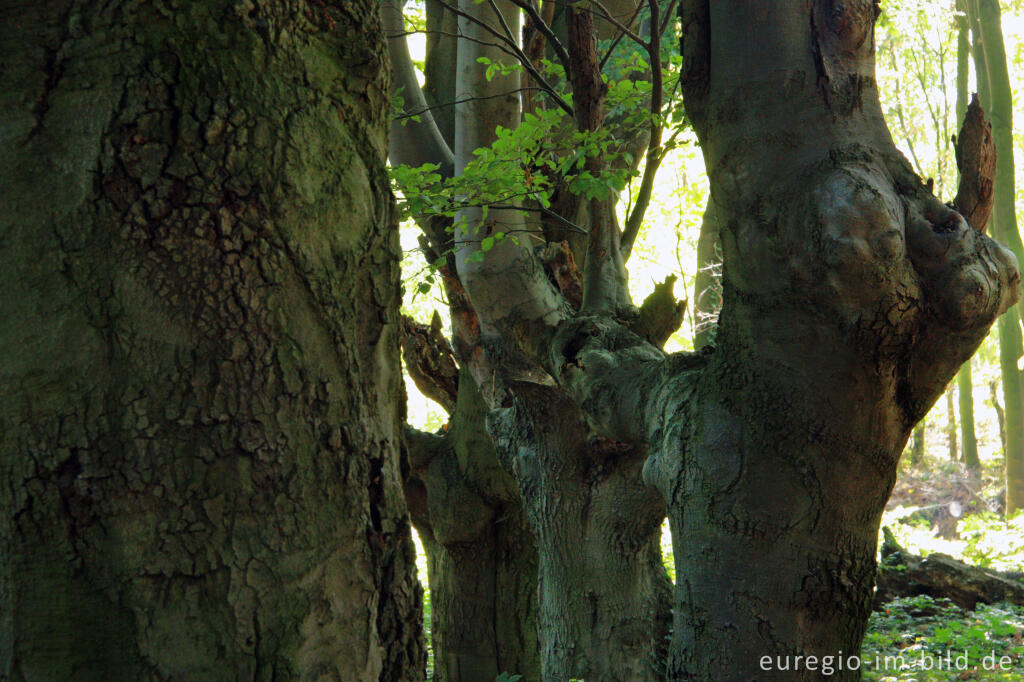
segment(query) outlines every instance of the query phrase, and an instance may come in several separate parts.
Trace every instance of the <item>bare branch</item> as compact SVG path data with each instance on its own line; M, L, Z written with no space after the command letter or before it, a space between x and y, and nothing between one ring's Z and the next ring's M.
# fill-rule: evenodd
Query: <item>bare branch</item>
M529 74L554 101L570 116L574 115L573 108L536 69L526 54L522 52L514 38L511 40L485 23L462 11L445 0L436 0L439 4L455 14L478 26L504 43L511 49L515 57Z
M592 4L597 7L600 11L597 15L606 20L618 29L621 33L649 51L650 49L650 43L642 39L638 34L634 33L628 25L624 24L613 16L611 12L598 0L591 0ZM657 25L656 21L651 23Z
M550 27L539 14L534 4L526 0L509 0L514 4L524 10L537 29L545 38L554 51L558 59L565 71L567 79L571 79L571 68L569 56L564 47L553 32Z
M453 106L464 103L504 97L510 94L529 91L538 91L542 88L530 87L522 87L503 92L498 94L485 96L469 97L448 102L432 105L418 111L411 111L396 117L395 120L400 120L417 117L423 112Z
M660 32L653 31L648 49L652 82L650 107L651 117L651 128L645 166L636 200L626 222L621 239L621 247L624 259L628 259L650 201L653 190L655 176L664 156L664 150L661 145L663 130L661 115L663 96L663 75L660 59ZM656 27L660 26L658 0L647 0L651 13L651 26Z

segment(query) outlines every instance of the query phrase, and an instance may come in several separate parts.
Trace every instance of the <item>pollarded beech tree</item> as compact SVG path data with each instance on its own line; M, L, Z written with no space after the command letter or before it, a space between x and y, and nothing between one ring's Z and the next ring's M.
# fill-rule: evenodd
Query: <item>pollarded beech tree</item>
M0 456L0 680L422 679L424 662L419 602L408 522L399 481L401 439L398 239L385 168L388 107L387 57L375 0L316 1L0 2Z
M577 628L583 622L600 623L609 594L587 569L616 556L598 541L660 506L641 494L609 494L611 509L566 491L639 478L658 491L672 525L676 567L673 629L665 676L681 680L756 680L802 656L803 667L786 679L819 679L828 665L836 679L858 679L847 657L858 652L871 603L878 523L909 434L994 322L1018 298L1019 274L1014 255L982 234L991 206L995 163L990 129L975 105L959 138L960 190L952 208L938 201L895 148L882 116L874 76L874 23L880 7L872 0L771 2L683 0L679 5L684 103L705 155L724 258L723 307L715 342L698 354L665 354L641 332L625 286L624 260L631 241L630 224L620 231L606 200L596 194L570 204L575 212L559 217L585 230L581 297L538 258L537 241L554 241L533 206L462 209L455 222L455 273L473 309L455 320L480 335L474 375L492 410L488 429L518 484L538 546L540 635L544 678L554 680L575 674L611 680L615 669L579 656L596 637ZM472 172L472 150L491 141L478 123L515 128L518 81L482 80L475 65L496 35L515 36L519 7L535 22L544 18L534 3L465 0L458 4L460 44L456 60L453 173ZM577 133L593 132L603 124L605 93L594 43L594 16L605 16L598 3L562 3L564 74L573 96L548 106L570 107ZM621 604L637 603L636 573L605 576L620 583ZM604 456L571 447L588 429L595 429ZM585 169L599 175L602 160L589 156ZM553 42L557 21L537 28ZM498 239L515 229L532 238Z

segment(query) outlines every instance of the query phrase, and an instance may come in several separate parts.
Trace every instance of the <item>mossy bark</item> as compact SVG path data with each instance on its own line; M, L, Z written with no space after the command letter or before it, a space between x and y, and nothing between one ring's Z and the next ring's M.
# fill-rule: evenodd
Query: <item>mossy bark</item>
M0 678L56 680L423 679L420 598L400 476L401 377L398 359L399 247L385 169L388 87L376 2L136 2L8 3L0 12L0 108L3 117L0 221L0 511Z

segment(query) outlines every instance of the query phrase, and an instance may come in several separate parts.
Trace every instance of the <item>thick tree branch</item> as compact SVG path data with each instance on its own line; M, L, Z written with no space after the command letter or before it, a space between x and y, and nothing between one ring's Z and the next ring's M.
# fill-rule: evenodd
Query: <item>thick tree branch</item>
M972 228L982 233L986 232L993 205L997 158L996 147L993 139L991 122L987 121L976 93L968 107L960 133L956 140L956 158L960 176L960 183L953 206L964 217Z
M404 361L409 375L422 393L442 406L450 416L454 410L458 389L458 370L450 344L443 334L441 319L435 310L430 325L421 324L408 316L402 316L402 328L403 332L401 342Z
M673 293L673 288L677 278L673 275L669 275L663 282L656 284L654 290L641 304L638 318L630 327L633 331L649 341L653 345L659 348L663 347L671 335L680 328L687 309L686 301L676 299Z

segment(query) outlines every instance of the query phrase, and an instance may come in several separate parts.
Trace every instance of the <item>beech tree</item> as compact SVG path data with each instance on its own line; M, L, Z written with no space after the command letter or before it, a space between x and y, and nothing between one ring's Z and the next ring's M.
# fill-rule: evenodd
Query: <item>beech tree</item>
M871 603L879 520L908 436L1000 314L1017 301L1020 276L1013 254L985 236L995 170L992 132L975 102L957 142L961 184L952 208L938 200L895 147L882 117L874 75L874 24L879 8L869 0L776 2L684 0L677 5L682 61L679 85L710 174L713 215L724 255L722 309L715 338L698 353L665 354L650 322L654 306L633 306L626 287L625 265L635 233L633 214L619 227L610 194L592 183L630 165L618 157L584 152L575 165L527 166L530 181L553 189L517 197L472 192L471 179L485 163L496 167L520 120L520 100L531 113L562 110L573 127L558 130L583 146L593 142L618 113L595 41L602 26L641 46L651 58L646 163L656 163L661 151L660 27L676 3L641 2L648 31L633 25L629 8L612 9L602 3L438 2L457 26L444 54L455 83L445 101L428 100L406 79L405 105L418 119L392 157L418 154L437 193L449 186L456 201L426 220L426 245L446 276L456 354L490 411L486 422L500 463L516 482L527 522L537 544L539 645L543 678L724 680L760 678L798 655L820 663L788 674L790 679L819 679L827 656L837 679L858 679L860 672L838 663L859 650ZM671 641L662 670L647 660L666 614L655 569L657 524L666 511L671 522L676 570ZM545 48L537 53L519 35L520 11ZM454 117L438 126L430 107L453 102ZM494 67L511 52L520 68ZM444 184L445 174L470 180Z
M0 444L0 680L423 679L421 610L408 522L400 486L401 399L398 237L385 167L389 99L386 52L376 1L55 2L0 4Z

